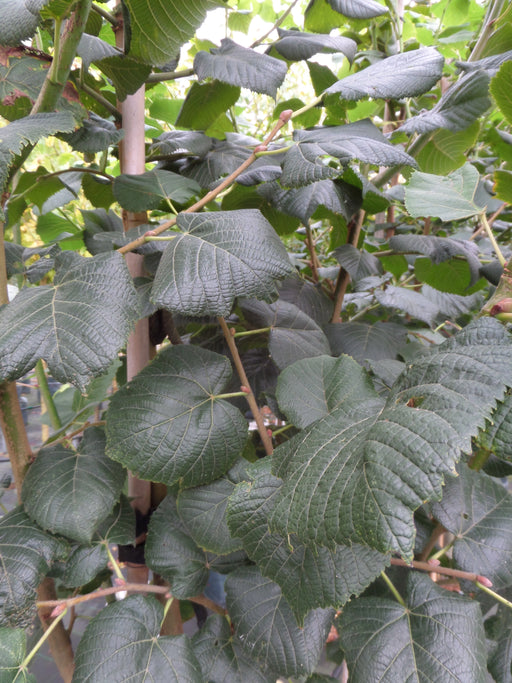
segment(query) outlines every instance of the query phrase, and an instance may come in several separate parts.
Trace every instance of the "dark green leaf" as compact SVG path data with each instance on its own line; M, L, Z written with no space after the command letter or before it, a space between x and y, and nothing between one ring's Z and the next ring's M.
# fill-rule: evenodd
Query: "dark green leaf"
M13 629L2 627L0 629L0 680L3 683L36 683L35 677L31 674L27 672L26 668L20 670L20 665L24 662L26 654L26 633L21 629Z
M357 46L354 40L340 36L320 35L292 30L278 29L279 39L272 45L286 60L297 61L307 59L318 53L343 53L351 63L355 55Z
M43 448L28 471L24 481L22 495L24 506L30 517L41 527L54 533L60 534L82 543L90 542L98 525L112 510L119 498L126 474L122 467L105 456L105 437L102 428L92 427L84 432L83 438L77 451L60 444Z
M356 281L374 274L381 274L383 270L378 258L364 249L358 249L354 246L350 244L345 244L334 250L333 255L340 264L349 274L352 280Z
M132 595L121 601L113 603L102 610L88 625L78 647L76 655L76 666L72 683L98 683L108 681L133 680L141 681L145 679L170 683L204 683L199 664L193 652L190 641L187 636L158 636L163 618L163 606L152 597L144 597L140 595Z
M253 49L241 47L229 38L223 38L221 42L221 48L212 48L211 52L199 51L194 58L194 70L200 80L209 77L236 86L247 88L256 92L267 94L275 98L277 90L282 83L286 75L287 69L286 63L273 57L259 53Z
M342 354L348 354L361 363L367 360L396 359L400 346L405 345L407 331L405 328L393 323L379 321L373 325L357 322L345 322L341 324L330 324L325 326L324 330L330 344L333 356L338 356Z
M123 233L123 224L121 218L112 211L107 211L103 208L81 211L84 223L84 230L83 235L84 241L89 252L94 255L103 251L112 251L112 241L106 244L101 240L101 236L105 233L116 232L121 236Z
M231 173L239 167L250 155L256 143L247 141L244 137L231 133L226 133L226 140L212 140L211 149L203 158L187 160L181 169L183 175L193 178L204 188L208 188L216 182L220 177ZM197 106L204 107L204 103L200 102Z
M503 401L499 403L492 416L492 420L487 425L481 436L482 444L491 451L498 457L503 459L508 462L512 462L512 395L508 392Z
M6 46L13 45L18 45L22 40L31 38L36 31L40 21L40 17L39 12L49 0L3 0L0 9L0 45Z
M485 474L471 470L466 466L462 465L459 470L459 476L448 480L444 488L442 501L433 505L432 510L433 514L455 537L453 548L453 556L457 566L463 570L480 574L491 580L496 590L512 585L512 500L509 492L504 486Z
M332 9L342 14L347 17L358 19L367 19L382 15L388 12L387 8L383 6L374 0L327 0Z
M508 61L512 60L512 50L507 51L502 53L489 56L482 59L469 62L457 62L456 65L464 71L473 71L483 69L488 71L493 76L499 69L502 64Z
M257 660L264 669L269 669L285 676L300 676L312 673L318 661L330 628L333 614L331 610L319 609L311 611L305 618L304 627L300 628L295 624L292 610L283 597L280 588L273 582L263 577L255 566L237 570L229 575L225 584L228 611L235 626L235 635L244 652L253 659Z
M350 673L354 681L450 681L487 681L485 637L479 605L473 601L449 592L439 587L424 575L410 572L408 579L407 604L403 606L392 600L380 598L362 598L353 601L346 606L341 617L340 637Z
M432 328L439 315L439 310L435 304L425 297L419 292L401 287L389 285L383 290L379 289L375 291L375 299L383 306L400 310L409 315L428 324Z
M68 588L78 588L85 585L97 577L100 572L106 570L109 559L105 545L101 544L95 544L91 546L75 545L64 562L56 566L52 572L53 576L57 575L60 582Z
M97 115L93 112L89 112L89 117L82 122L82 126L76 131L70 134L62 134L60 137L73 147L76 151L88 153L95 153L105 150L111 145L117 144L124 137L124 131L116 128L115 124Z
M0 369L3 379L17 379L32 369L39 358L46 360L51 374L61 382L69 382L84 390L91 379L105 372L125 342L137 318L137 296L124 260L119 254L100 254L92 258L84 258L68 252L56 256L56 274L53 286L47 285L23 289L12 302L0 310Z
M189 153L201 157L205 156L211 148L214 141L202 132L174 130L164 133L155 139L151 147L151 152L158 154L171 155L177 153Z
M206 130L215 120L219 116L225 112L238 101L240 93L240 88L217 80L203 84L193 83L187 94L176 120L176 126L188 127L197 130Z
M488 669L497 683L510 683L512 670L512 623L511 614L509 608L505 607L502 611L498 610L498 629L497 636L492 640L496 641L489 654L488 663Z
M190 316L214 315L227 316L231 311L235 297L252 296L271 302L277 295L276 282L292 271L285 248L271 226L258 210L240 210L195 215L182 213L177 216L177 226L183 231L170 244L164 253L155 277L152 299L158 306Z
M31 623L36 611L37 588L50 569L54 561L64 556L67 548L65 544L46 533L30 520L21 507L17 507L0 519L0 555L1 559L0 580L0 626L17 626L26 627Z
M144 83L151 71L150 67L124 55L105 57L98 62L97 66L112 82L115 88L119 100L124 101L128 95L134 94Z
M282 300L295 305L321 326L328 321L332 313L332 302L327 296L321 287L301 278L296 273L282 281L279 288L279 296Z
M478 247L475 243L468 240L462 240L440 237L432 235L397 235L390 238L389 245L394 251L401 252L414 252L426 255L431 260L433 264L438 264L448 260L455 256L460 255L464 256L467 260L473 276L477 278L478 271L480 267L480 261L478 257L479 251Z
M480 293L476 293L471 295L465 296L445 292L441 292L433 288L428 285L424 285L421 290L422 294L437 307L441 314L450 319L455 319L461 316L481 308L482 304L482 297Z
M168 199L183 204L200 192L200 186L193 180L169 171L156 169L138 175L122 174L115 178L113 185L113 192L116 199L123 208L135 212L156 209L164 199Z
M423 48L394 55L375 63L356 73L348 76L329 87L325 93L339 93L342 98L349 101L358 100L365 97L400 99L406 97L413 97L429 91L441 77L445 58L434 48Z
M209 483L226 472L243 449L247 436L247 423L238 409L216 395L221 393L231 378L231 367L227 358L201 348L183 345L165 348L150 365L145 368L113 396L107 414L107 451L109 456L120 462L140 477L172 485L179 481L186 487Z
M207 559L205 553L196 544L178 515L174 498L169 494L151 517L145 548L145 557L148 567L170 582L172 593L176 598L182 599L195 596L202 593L206 585L208 577Z
M83 67L87 70L92 62L97 63L108 57L121 56L122 54L120 50L101 39L96 36L84 33L81 37L77 50L77 54L82 59Z

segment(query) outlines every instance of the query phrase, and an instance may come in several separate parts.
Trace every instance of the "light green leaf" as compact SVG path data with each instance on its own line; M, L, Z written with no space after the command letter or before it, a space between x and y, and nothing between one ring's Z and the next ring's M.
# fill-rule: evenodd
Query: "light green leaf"
M122 174L115 178L113 185L113 192L116 199L124 209L135 212L156 209L164 199L168 199L183 204L200 192L200 187L195 181L170 171L155 169L138 175Z
M495 181L495 185L494 189L498 198L507 203L512 203L512 172L505 170L496 170L494 174Z
M510 60L502 64L497 74L491 79L490 91L500 110L509 124L512 125L512 94L510 85L512 80L512 61Z
M272 302L277 296L276 281L284 278L292 269L284 246L271 226L257 209L192 215L180 213L177 218L177 226L182 232L169 245L163 255L155 277L152 299L158 306L190 316L214 315L219 316L229 316L236 297L256 297Z
M79 644L76 655L73 683L103 683L130 679L141 683L145 680L162 681L169 683L204 683L199 664L193 652L189 638L185 635L177 636L159 636L163 615L163 606L152 597L144 597L140 595L132 595L121 601L113 603L106 607L89 623Z
M0 373L3 379L17 379L33 368L40 357L47 361L51 374L62 383L69 382L84 390L92 378L105 372L125 342L137 318L137 296L123 258L118 253L106 253L88 259L68 252L56 256L56 273L54 284L22 289L12 302L0 309Z
M203 132L222 114L236 103L240 95L240 88L217 80L201 84L194 82L189 90L177 117L176 126L186 127Z
M340 621L340 640L347 659L348 668L354 681L483 681L487 680L485 636L479 604L440 588L424 574L408 572L406 606L389 599L371 597L354 600L344 608Z
M476 122L460 132L454 132L443 129L436 130L431 136L429 141L415 156L421 171L438 175L446 175L464 165L466 158L466 152L476 143L480 130L480 123Z
M221 394L231 377L231 366L227 358L201 348L183 345L164 348L153 361L112 397L107 414L107 454L142 478L171 485L179 481L183 486L188 487L209 483L228 471L243 449L247 436L247 423L238 409L216 394Z
M415 217L426 216L435 216L444 221L459 220L470 217L481 212L484 207L477 206L474 200L480 178L478 171L475 167L468 163L461 168L446 176L439 176L418 171L414 171L405 189L405 204L410 214Z
M0 627L0 681L3 683L36 683L36 678L25 669L22 672L19 667L25 659L26 653L26 635L25 630Z
M92 427L84 432L83 438L77 451L60 444L43 448L28 471L23 485L22 498L26 512L41 527L53 533L61 534L81 543L89 543L98 525L112 510L119 498L126 474L122 467L105 456L105 437L102 428Z

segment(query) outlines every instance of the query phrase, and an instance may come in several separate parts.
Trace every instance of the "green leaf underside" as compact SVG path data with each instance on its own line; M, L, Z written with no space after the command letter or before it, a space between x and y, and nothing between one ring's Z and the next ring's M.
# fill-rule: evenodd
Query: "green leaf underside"
M261 572L279 585L297 620L301 623L310 610L320 607L342 607L351 596L360 594L383 570L389 560L385 555L361 545L337 546L332 550L322 547L313 549L303 544L293 535L287 537L269 532L268 521L282 482L270 474L270 462L266 459L253 466L251 481L239 483L229 501L228 522L232 532L242 540L244 549L259 568Z
M221 47L213 49L209 52L201 51L197 53L194 59L194 70L200 80L210 77L235 86L244 87L254 91L275 97L278 87L282 84L287 72L286 63L276 58L261 54L252 49L239 46L229 38L223 38L221 42Z
M318 661L332 621L333 611L322 609L313 610L306 617L303 628L299 628L294 622L293 614L278 585L263 577L255 566L236 570L228 576L225 586L227 597L227 608L235 626L235 637L245 653L260 664L263 668L278 672L282 676L300 676L312 673Z
M127 210L135 212L156 209L164 199L168 198L179 203L184 203L200 191L200 187L194 180L186 178L175 173L168 171L157 169L138 175L123 174L115 178L113 185L113 192L114 196L121 206Z
M23 485L22 497L25 509L31 518L42 528L65 536L82 543L90 542L97 527L112 511L119 498L126 474L122 467L105 456L105 438L103 429L95 427L86 430L78 450L60 444L41 449L35 461L29 469Z
M465 466L461 466L457 479L449 479L444 489L442 501L433 505L433 515L455 536L453 554L456 565L463 570L483 575L491 580L496 591L512 584L512 528L510 522L512 515L512 499L506 488L491 477L471 470Z
M356 100L369 96L375 98L390 98L399 99L405 97L413 97L429 91L441 77L444 61L442 55L433 48L423 48L394 55L372 65L335 83L326 90L328 94L339 93L341 98L350 101Z
M102 683L106 681L133 680L141 680L165 681L171 683L203 683L200 667L194 655L190 641L187 636L158 636L163 618L163 606L158 603L155 598L132 595L121 601L113 603L103 609L88 625L78 647L76 655L76 666L72 683Z
M485 638L479 604L442 589L424 575L410 572L408 577L406 607L388 599L371 597L354 600L346 606L340 619L340 631L341 645L345 653L350 674L354 681L483 681L487 679Z
M296 533L302 540L332 547L334 543L362 543L383 552L395 551L411 559L414 540L413 511L425 501L439 498L444 476L452 472L462 452L470 452L470 441L512 380L512 363L508 335L496 321L482 319L448 341L432 349L412 364L398 379L379 411L372 402L360 405L354 390L354 400L318 420L275 451L275 474L285 480L271 520L271 529L283 533ZM363 397L367 396L368 390L365 385Z
M123 258L118 253L100 254L92 258L84 258L68 252L56 256L56 274L53 286L47 285L23 289L12 302L0 309L0 370L2 379L17 379L33 368L39 358L45 359L52 376L62 382L71 382L83 391L93 378L105 372L125 342L137 318L137 296Z
M164 253L155 277L152 295L153 302L163 308L193 316L211 315L225 316L230 313L235 297L252 296L271 301L277 297L276 281L284 278L292 270L284 246L272 227L259 211L251 209L195 215L189 214L178 214L177 225L184 232L172 240Z
M65 553L65 544L49 535L32 522L21 507L17 507L0 519L0 556L1 560L0 579L0 626L15 626L26 627L31 623L36 610L37 589L41 581L48 572L53 562Z
M197 546L179 517L174 498L169 494L151 517L145 548L145 557L148 567L159 574L171 583L173 596L179 599L183 599L201 594L205 588L208 578L208 572L205 553Z
M247 436L247 423L239 410L225 400L215 398L225 388L231 376L231 367L227 358L201 348L188 346L174 346L161 351L152 363L113 396L107 415L107 454L144 479L161 482L170 485L179 481L186 487L210 483L228 470L243 449Z

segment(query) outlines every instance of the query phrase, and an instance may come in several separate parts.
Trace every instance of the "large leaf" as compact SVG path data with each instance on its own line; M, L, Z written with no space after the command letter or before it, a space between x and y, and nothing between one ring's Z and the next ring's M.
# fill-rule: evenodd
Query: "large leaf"
M292 271L284 246L271 226L257 209L194 215L190 214L179 214L176 222L182 233L173 240L165 251L156 274L152 296L154 303L161 307L187 315L198 316L206 315L227 316L231 311L235 297L252 296L271 302L277 295L276 282Z
M380 4L374 0L327 0L332 9L344 15L344 16L356 19L367 19L382 15L388 12L387 8Z
M205 154L201 154L199 159L189 159L181 166L180 171L183 175L195 179L203 188L208 188L223 175L228 175L238 168L251 154L257 142L240 135L232 133L226 133L226 140L211 140L211 149ZM199 98L197 106L203 107L204 103Z
M354 40L341 36L320 35L311 33L307 33L294 30L278 29L279 39L272 45L278 52L288 60L297 61L307 59L318 53L331 53L342 52L351 63L355 55L357 46Z
M434 48L423 48L391 56L339 81L327 88L326 93L339 93L344 100L358 100L365 97L400 99L406 97L413 97L429 91L441 77L445 58Z
M412 512L427 500L441 497L443 477L452 472L462 452L470 452L471 440L512 381L512 362L509 336L496 321L481 319L451 339L423 354L400 376L380 410L375 410L375 404L365 403L359 413L355 390L351 416L350 405L345 405L318 420L274 452L275 474L284 480L282 491L272 517L271 528L284 533L296 533L301 539L327 545L355 542L365 544L383 552L396 551L408 558L412 558L415 530ZM362 396L367 398L368 388L360 383Z
M141 683L145 680L164 681L170 683L203 683L200 667L194 655L190 641L187 636L159 636L163 616L163 606L152 597L144 597L140 595L132 595L121 601L113 603L106 607L89 623L79 644L76 655L73 683L103 683L107 681L133 680Z
M479 121L475 121L473 124L461 131L455 133L446 129L440 129L431 134L429 141L415 156L420 169L425 172L440 175L445 175L464 165L467 151L473 147L479 135L480 129Z
M187 0L122 0L129 13L129 55L152 65L163 66L168 62L174 59L180 48L188 39L192 37L195 31L204 21L207 11L216 8L220 3L215 0L195 0L191 2Z
M204 680L210 683L252 683L275 683L278 674L262 670L258 663L245 654L239 641L233 637L228 621L220 615L212 615L207 620L202 629L194 635L193 640L194 652L201 666Z
M181 599L192 597L202 593L206 585L208 577L207 559L205 553L196 544L178 515L174 498L169 494L151 517L145 548L145 559L149 568L160 575L170 583L173 596Z
M394 323L388 323L378 320L374 325L358 322L346 322L342 324L329 324L324 327L325 333L329 341L333 355L338 356L342 354L348 354L361 363L367 360L396 359L400 346L405 345L407 329Z
M329 320L332 313L332 301L329 299L320 285L315 285L308 281L299 277L297 273L287 278L280 284L279 293L280 299L295 305L321 326Z
M219 116L225 112L236 103L240 95L240 88L217 80L201 84L194 82L187 94L176 120L176 125L191 128L197 130L206 130L215 120Z
M510 89L510 83L512 76L512 61L507 61L502 64L498 72L493 78L491 84L491 93L498 106L508 123L512 125L512 99Z
M221 48L212 48L211 52L199 51L194 58L194 70L200 80L210 77L235 86L247 88L256 92L267 94L275 98L277 90L282 83L286 75L287 69L285 62L267 55L263 55L252 49L239 46L229 38L223 38L221 42Z
M475 196L480 178L478 171L475 167L468 163L461 168L451 173L447 176L441 176L415 171L405 189L405 202L408 212L415 217L435 216L444 221L460 220L479 213L484 209L475 203Z
M32 369L39 358L46 360L51 374L61 382L69 382L84 390L91 379L105 372L125 342L137 318L137 296L124 260L118 253L100 254L91 258L84 258L68 252L56 256L56 273L53 286L47 285L23 289L12 302L0 310L0 372L3 379L17 379Z
M327 155L337 158L344 164L354 159L367 163L385 166L402 165L416 166L416 162L400 148L392 145L374 125L367 119L346 125L307 130L295 130L293 134L294 139L298 144L287 153L284 162L281 183L286 186L296 186L324 178L326 172L330 174L334 170L321 165L317 162L318 158ZM320 173L318 177L310 177L311 172Z
M240 538L248 555L258 566L263 575L269 577L279 585L297 620L301 623L310 610L318 607L343 606L351 596L360 594L383 570L389 560L385 555L362 545L342 546L338 545L332 550L323 547L311 548L303 544L293 535L287 537L269 532L268 519L274 507L281 481L270 474L270 463L268 457L251 468L250 482L239 483L229 501L228 521L233 534Z
M0 627L0 680L4 683L37 683L33 674L28 673L25 666L22 670L19 668L25 659L26 653L26 632L21 629L12 629L4 627Z
M17 507L0 519L0 556L1 560L0 577L0 626L17 626L26 627L31 623L36 610L37 589L41 581L48 573L54 561L65 555L66 547L64 543L46 533L30 520L21 507Z
M105 437L102 428L93 427L86 430L78 449L68 448L61 444L43 448L30 468L24 481L22 495L24 506L30 517L42 528L68 537L82 543L90 542L94 532L99 524L113 509L120 496L126 473L122 467L105 456Z
M329 345L324 333L317 323L295 305L281 300L271 304L253 300L244 300L239 303L246 318L257 328L270 327L269 340L269 350L272 358L276 364L281 369L302 358L329 354Z
M116 199L123 208L135 212L156 209L164 199L169 199L182 204L187 202L190 198L199 193L200 189L199 185L193 180L166 170L156 169L138 175L122 174L115 178L113 185L113 192Z
M36 30L40 21L40 17L39 12L49 0L3 0L0 9L0 45L18 45L23 40L32 37Z
M484 71L466 74L446 92L432 110L423 112L416 116L409 119L400 127L400 131L410 133L414 132L422 134L431 132L439 128L444 128L454 132L460 131L466 128L490 107L491 103L488 95L489 87L489 75Z
M426 323L430 326L433 326L439 314L439 310L437 306L419 292L402 287L389 285L383 290L375 290L375 299L383 306L400 310L413 317Z
M512 585L512 497L504 486L482 472L476 472L463 465L456 479L449 479L443 491L443 498L441 502L435 503L432 509L433 514L455 537L453 549L453 556L457 566L464 570L483 575L490 579L497 590Z
M247 436L247 424L240 411L218 396L231 378L231 367L227 358L201 348L189 346L173 346L162 350L155 360L112 397L107 415L107 453L142 478L171 485L179 481L186 487L209 483L226 472L243 449Z
M255 566L236 570L229 575L225 584L228 611L235 626L235 635L244 652L252 658L258 661L264 670L269 669L285 676L300 676L312 673L318 661L330 628L333 614L331 610L320 609L314 610L307 615L302 629L294 623L294 617L277 584L263 577Z
M354 600L346 606L340 619L340 638L352 680L357 682L370 681L487 681L485 636L479 604L449 592L439 587L425 575L410 573L408 578L406 603L404 607L394 600L370 597Z

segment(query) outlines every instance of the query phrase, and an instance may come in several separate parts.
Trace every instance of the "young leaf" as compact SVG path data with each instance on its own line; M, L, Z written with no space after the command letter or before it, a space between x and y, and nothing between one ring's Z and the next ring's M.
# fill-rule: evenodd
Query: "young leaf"
M115 178L113 185L113 192L116 199L124 209L135 212L156 209L164 199L168 199L183 204L200 192L200 187L194 180L166 170L156 169L138 175L122 174Z
M221 48L212 48L211 52L199 51L194 58L194 70L200 80L210 77L232 85L247 88L256 92L267 94L275 98L277 90L283 82L287 72L286 63L276 58L261 54L252 49L239 46L229 38L223 38L221 42Z
M225 400L215 397L221 393L231 378L231 367L227 358L201 348L183 345L164 348L154 360L112 397L107 415L107 454L141 477L171 485L179 481L186 487L210 483L228 470L242 451L247 437L247 423L239 410Z
M201 670L187 636L159 636L163 615L163 606L152 597L144 597L140 595L132 595L121 601L112 603L101 611L88 625L77 649L73 683L88 683L120 680L143 676L151 680L169 683L203 683Z
M23 486L22 497L25 509L31 518L41 527L54 533L61 534L81 543L89 543L98 525L112 510L119 498L126 474L122 467L105 456L105 436L102 428L92 427L84 432L83 438L77 451L60 444L43 448L28 471Z
M286 60L296 61L308 59L319 52L324 53L335 53L340 52L344 54L351 63L353 61L356 51L357 46L354 40L341 36L320 35L293 30L287 30L278 28L279 39L272 45Z
M413 217L428 216L435 216L444 221L459 220L470 217L481 212L484 207L476 206L475 197L480 177L476 168L467 162L463 167L444 177L425 173L418 171L414 171L405 189L405 203L408 211Z
M285 676L300 676L312 673L318 661L332 622L333 611L324 609L313 610L306 616L303 628L299 628L294 622L294 617L277 584L263 577L255 566L236 570L229 575L225 584L228 611L235 626L235 635L244 652L253 659L257 660L263 669L269 669Z
M0 518L0 555L3 569L0 573L0 626L15 626L26 627L30 625L36 612L37 589L41 581L48 573L54 561L66 555L66 545L62 542L46 533L32 522L20 506Z
M271 302L277 295L276 282L292 271L285 248L271 226L257 209L204 214L178 214L177 225L183 233L172 240L164 253L155 277L152 299L158 306L190 316L214 315L227 316L231 311L235 297L252 296Z
M317 421L274 452L274 473L285 481L271 521L271 528L286 533L296 533L301 540L325 544L356 542L365 544L382 552L396 551L408 558L412 557L414 538L413 511L426 501L440 497L443 477L453 471L456 460L471 448L471 439L512 381L512 360L510 356L510 340L502 327L494 320L480 319L453 338L431 349L408 367L395 384L381 410L376 412L371 401L356 419L344 406ZM367 390L361 383L361 391L367 397Z
M39 358L46 360L51 374L61 382L69 382L84 390L92 378L105 372L125 342L137 318L137 296L123 258L117 253L100 254L91 258L84 258L66 251L56 257L56 274L53 286L47 285L23 289L12 302L0 309L0 373L3 379L17 379L32 369Z
M413 97L429 91L441 77L445 58L434 48L423 48L394 55L372 65L335 83L326 90L326 94L337 93L345 100L358 100L365 97L400 99L406 97Z
M340 638L351 676L356 681L381 681L386 679L396 681L416 680L445 681L483 681L487 678L485 637L479 605L475 602L440 588L425 575L410 572L408 576L406 606L389 599L369 597L354 600L344 608L340 621Z

